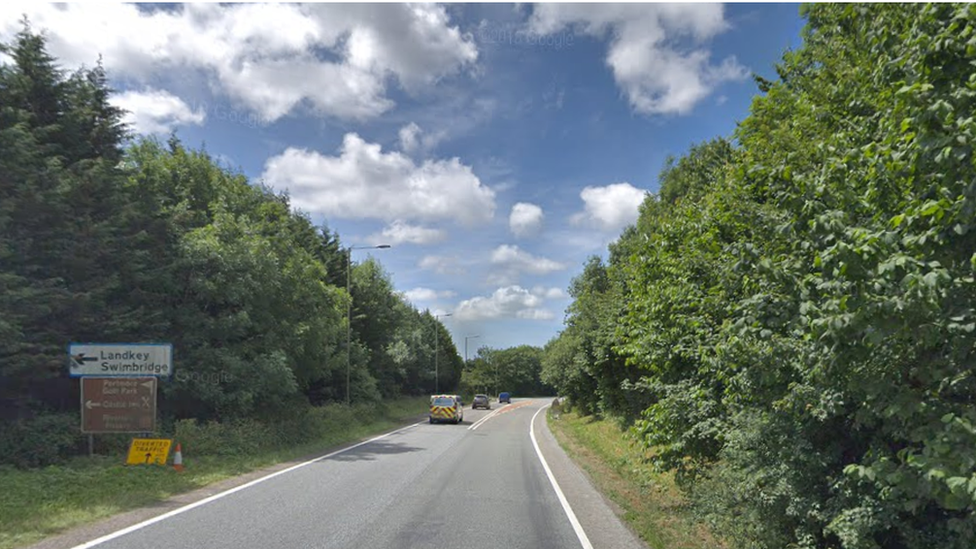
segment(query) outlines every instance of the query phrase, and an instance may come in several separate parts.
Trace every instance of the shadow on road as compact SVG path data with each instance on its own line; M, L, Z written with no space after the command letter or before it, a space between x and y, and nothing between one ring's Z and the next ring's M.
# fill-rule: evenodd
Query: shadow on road
M323 462L332 461L350 461L373 460L377 459L376 456L398 454L419 451L424 448L415 447L400 443L385 441L382 440L369 443L356 449L341 453L323 460Z

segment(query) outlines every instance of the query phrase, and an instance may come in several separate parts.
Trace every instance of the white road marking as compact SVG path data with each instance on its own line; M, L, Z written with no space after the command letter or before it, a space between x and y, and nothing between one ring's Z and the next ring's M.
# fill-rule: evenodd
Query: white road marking
M530 423L530 436L536 452L564 510L583 548L584 549L594 549L561 489L542 453L536 438L534 430L534 425L536 417L544 410L551 405L546 405L541 408L534 414Z
M136 524L74 547L71 549L87 549L112 540L196 508L229 495L248 488L278 476L295 470L308 465L348 451L417 426L427 422L418 422L356 444L352 446L306 461L280 471L259 478L239 486L214 495Z
M475 430L482 424L507 407L506 405L505 407L497 408L487 415L483 417L468 428L468 430ZM510 406L511 404L507 405Z

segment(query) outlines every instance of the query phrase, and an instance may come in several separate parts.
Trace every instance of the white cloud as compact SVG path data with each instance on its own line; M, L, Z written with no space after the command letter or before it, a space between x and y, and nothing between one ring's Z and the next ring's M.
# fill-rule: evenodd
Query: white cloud
M541 244L547 247L556 247L573 250L576 257L580 259L574 264L575 268L581 269L584 262L583 258L592 255L601 255L606 253L608 245L619 238L620 233L606 232L599 230L593 230L593 225L587 226L585 213L580 212L569 217L569 221L573 226L546 232Z
M547 110L559 110L563 108L565 94L565 90L559 88L553 83L542 95L542 100L543 108Z
M422 131L416 123L411 122L409 125L403 127L399 131L400 146L401 150L409 154L415 152L419 145L418 141L418 136Z
M455 257L440 256L434 255L429 255L423 257L418 263L418 267L424 270L429 270L444 275L461 275L466 273L466 269L460 265L459 259Z
M509 226L512 233L517 237L525 237L537 235L540 232L544 218L543 210L538 206L533 204L520 202L515 204L512 208L509 218Z
M455 310L454 316L463 321L482 320L504 318L515 318L535 320L550 320L556 318L553 313L542 308L544 299L519 286L515 285L499 288L489 296L478 296L461 302Z
M516 316L519 318L533 320L551 320L555 319L555 314L549 310L539 309L532 309L530 310L524 310L519 312Z
M429 220L450 219L467 227L491 220L495 210L494 191L483 185L471 169L456 158L448 160L427 160L419 165L400 152L383 153L380 145L368 143L355 134L346 134L338 156L328 156L304 149L289 148L279 155L267 160L263 177L267 184L279 190L287 190L295 207L308 212L343 218L395 220Z
M636 222L639 214L639 208L645 197L645 191L634 187L627 182L600 187L588 186L579 194L584 203L584 211L571 217L571 222L576 225L590 225L609 232L618 232L627 226Z
M442 143L478 133L495 118L506 113L503 107L503 99L481 86L472 87L470 82L445 82L436 88L432 88L424 95L423 100L410 105L408 108L396 109L383 114L383 122L399 126L404 133L415 133L415 148L410 150L404 149L402 140L398 144L400 150L412 156L428 156ZM482 173L482 163L479 159L476 163L476 173L494 186L495 181L491 180L491 173Z
M701 45L730 27L724 19L724 7L719 4L537 4L529 21L531 30L544 34L553 34L569 27L598 38L611 36L606 62L613 72L615 80L627 96L633 109L643 114L687 114L722 82L747 78L748 71L738 63L734 56L726 58L716 65L710 62L710 52ZM695 42L695 48L679 48L677 39L686 37Z
M171 132L174 128L191 124L202 125L206 118L206 112L200 109L193 109L178 97L164 90L156 90L148 87L145 91L127 91L112 96L110 100L112 104L128 111L124 118L134 131L141 134L166 134Z
M548 299L559 299L567 297L561 288L555 287L548 288L541 286L536 286L532 288L531 293L534 295Z
M412 302L425 301L431 301L442 298L451 298L456 296L456 292L449 290L438 291L434 289L419 287L404 292L405 297Z
M513 245L501 245L492 252L490 260L493 266L487 280L489 284L505 285L516 283L523 272L535 275L543 275L566 269L565 265L544 257L537 257Z
M412 122L399 130L399 138L400 150L411 155L418 153L425 156L434 149L439 142L446 136L446 132L442 130L433 134L427 133L416 123Z
M452 26L446 8L431 4L405 5L383 4L233 4L190 4L153 8L128 4L52 4L29 2L4 2L0 4L0 39L9 40L20 28L19 17L26 12L34 29L48 31L50 52L68 66L91 65L101 53L111 74L149 83L161 75L190 70L211 82L213 88L260 114L261 119L274 121L304 102L321 114L356 120L376 117L395 106L386 95L387 82L394 80L413 95L443 79L473 66L479 55L473 39Z
M492 252L491 262L496 265L507 265L516 267L520 270L529 272L533 274L546 274L556 271L565 269L564 265L546 258L536 257L513 245L501 245Z
M384 244L397 245L406 243L424 245L438 242L443 240L447 236L442 230L410 225L399 220L396 221L384 228L381 233L372 235L367 239L373 245Z

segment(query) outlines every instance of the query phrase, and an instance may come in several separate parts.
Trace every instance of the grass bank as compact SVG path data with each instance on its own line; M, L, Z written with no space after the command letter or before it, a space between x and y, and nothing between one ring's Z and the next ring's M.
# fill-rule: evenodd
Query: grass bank
M613 421L591 417L582 417L575 413L550 409L548 416L549 427L562 447L589 476L596 488L623 510L623 518L651 549L722 549L727 547L702 524L696 522L687 506L687 502L676 486L671 475L654 472L642 459L643 453Z
M68 529L163 500L174 495L192 490L264 467L318 453L330 448L389 430L425 413L429 405L429 396L388 402L367 408L371 413L360 413L365 408L328 407L317 411L304 427L315 435L299 444L254 444L256 426L186 425L177 429L177 440L183 444L185 472L177 473L170 467L125 467L122 454L76 458L62 465L30 470L20 470L10 467L0 468L0 549L11 549L31 544Z

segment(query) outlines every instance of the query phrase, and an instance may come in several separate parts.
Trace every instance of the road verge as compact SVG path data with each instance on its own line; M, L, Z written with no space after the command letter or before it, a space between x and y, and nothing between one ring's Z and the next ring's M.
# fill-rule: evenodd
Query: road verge
M417 422L428 406L427 397L388 403L377 416L332 428L314 440L302 444L239 455L195 455L184 448L184 472L180 473L169 467L127 467L121 464L124 458L118 455L76 459L62 465L30 470L0 468L0 549L14 549L36 544L35 549L70 547L124 528L307 461L350 446L354 443Z
M634 445L626 433L610 420L579 416L575 413L563 411L555 413L547 413L548 427L565 452L587 476L593 486L606 498L617 506L618 515L651 549L718 549L726 546L702 524L696 522L670 474L657 473L642 458L643 454Z

